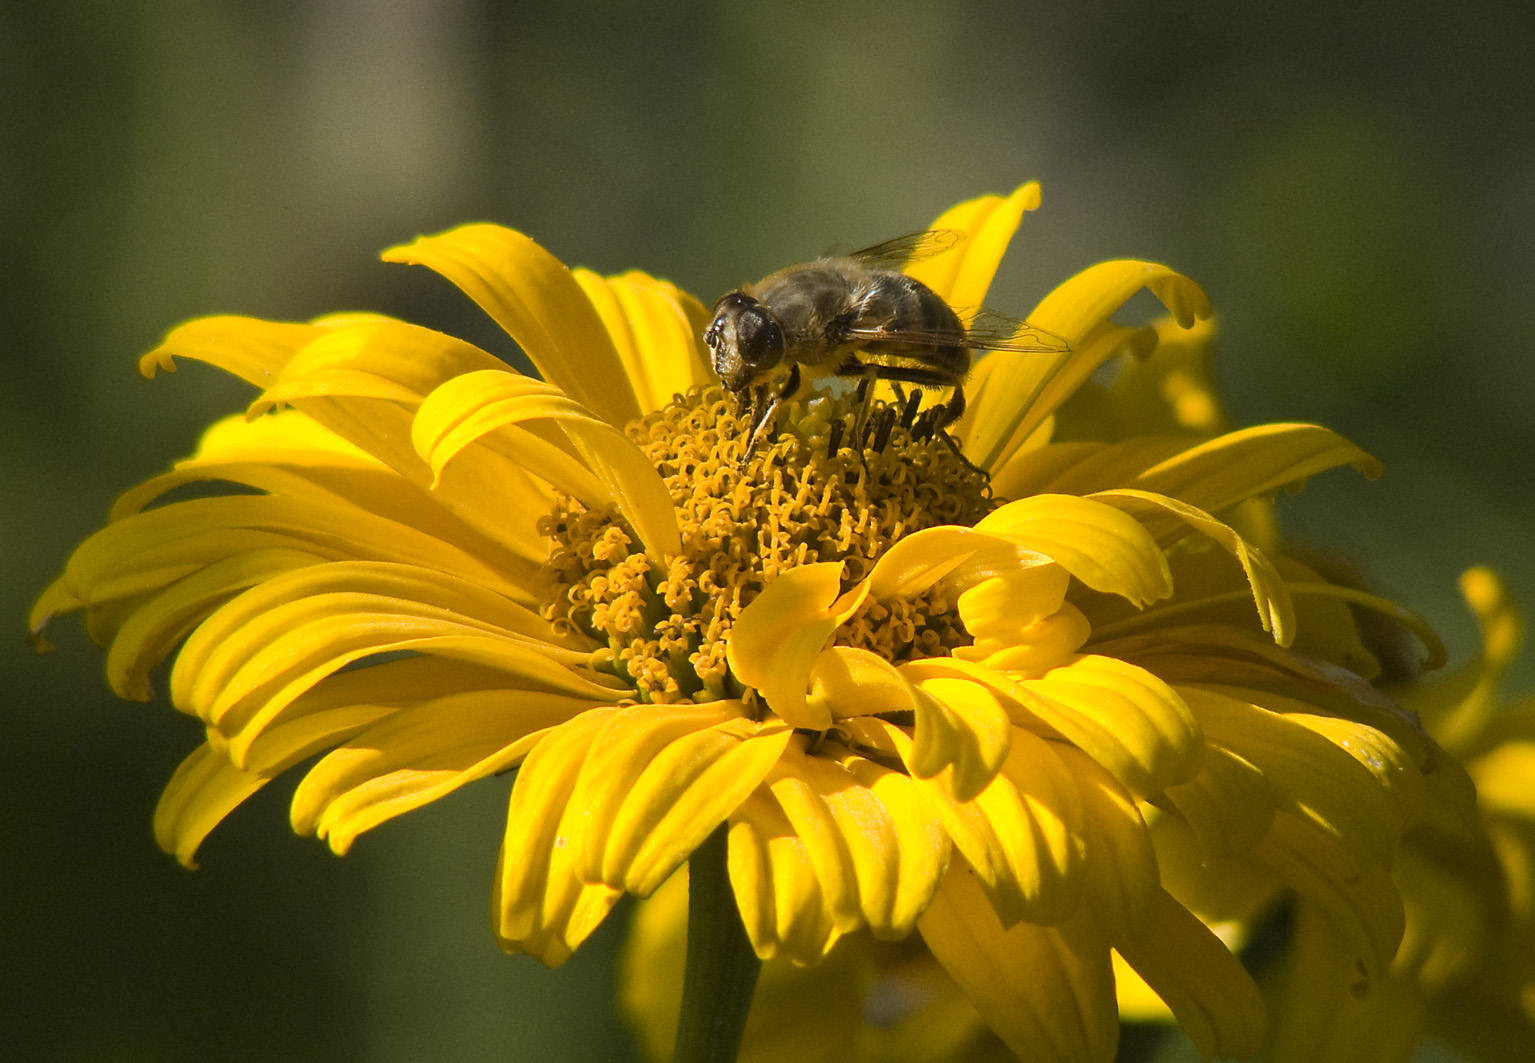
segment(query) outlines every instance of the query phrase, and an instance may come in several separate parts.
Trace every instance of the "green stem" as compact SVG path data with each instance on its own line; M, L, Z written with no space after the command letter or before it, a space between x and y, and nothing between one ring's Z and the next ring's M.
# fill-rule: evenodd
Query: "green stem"
M730 883L727 864L727 827L722 824L692 855L689 862L689 906L687 952L682 1004L673 1063L729 1063L736 1059L761 965L742 924Z

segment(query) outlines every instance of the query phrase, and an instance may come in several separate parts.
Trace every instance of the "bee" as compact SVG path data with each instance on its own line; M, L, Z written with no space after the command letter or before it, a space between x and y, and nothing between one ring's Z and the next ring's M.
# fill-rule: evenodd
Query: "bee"
M773 429L779 409L800 391L804 376L861 379L853 440L860 446L866 427L873 381L889 382L906 402L903 421L919 437L936 433L958 420L965 407L963 387L973 351L1064 352L1068 345L1052 334L987 310L978 310L968 322L929 286L901 271L903 265L950 250L966 237L952 230L932 230L899 237L846 255L825 257L785 268L719 298L703 336L719 379L744 408L751 402L749 448ZM923 388L950 388L949 397L917 416ZM914 387L908 399L902 384Z

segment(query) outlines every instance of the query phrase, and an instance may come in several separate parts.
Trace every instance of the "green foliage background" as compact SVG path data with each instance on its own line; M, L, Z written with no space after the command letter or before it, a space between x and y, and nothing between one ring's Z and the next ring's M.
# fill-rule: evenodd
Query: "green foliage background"
M197 739L197 727L164 707L115 703L77 623L56 624L57 653L34 659L21 633L25 608L120 491L188 450L207 421L245 405L245 387L197 366L148 384L133 361L179 320L214 311L300 319L333 309L377 309L455 332L509 355L509 344L435 276L376 262L381 248L462 221L487 218L525 229L569 263L665 274L705 299L789 262L919 228L954 200L1042 179L1045 207L1027 220L990 302L1018 316L1068 273L1108 256L1164 260L1204 283L1223 317L1219 378L1238 420L1322 420L1383 457L1388 473L1375 485L1335 472L1284 506L1292 529L1355 558L1377 586L1434 619L1461 655L1475 646L1453 582L1469 563L1493 563L1533 601L1535 327L1535 16L1517 2L1249 5L867 0L698 4L458 0L62 2L0 5L0 344L0 540L5 706L0 722L0 1055L29 1060L561 1060L627 1058L626 1038L609 1005L618 921L558 973L495 949L487 907L506 787L491 782L366 837L345 861L286 831L286 785L277 784L215 833L194 876L154 849L147 823L161 784Z

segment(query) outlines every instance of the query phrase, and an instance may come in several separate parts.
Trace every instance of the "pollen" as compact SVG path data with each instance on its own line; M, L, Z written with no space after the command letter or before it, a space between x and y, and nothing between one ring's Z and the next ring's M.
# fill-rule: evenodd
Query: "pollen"
M896 408L876 402L862 419L855 398L818 397L783 410L776 438L749 448L750 422L728 393L717 387L696 388L626 427L629 436L649 457L668 485L681 531L682 551L661 565L651 560L618 516L562 496L539 529L552 540L541 589L543 615L558 626L583 633L609 646L611 669L634 684L644 701L668 703L752 696L726 665L726 636L743 609L783 570L817 562L842 562L844 590L864 579L880 555L907 534L939 524L972 525L993 507L987 479L942 434L918 438L898 421ZM893 662L940 655L969 642L951 597L936 587L912 599L869 600L839 630L836 643L868 649Z

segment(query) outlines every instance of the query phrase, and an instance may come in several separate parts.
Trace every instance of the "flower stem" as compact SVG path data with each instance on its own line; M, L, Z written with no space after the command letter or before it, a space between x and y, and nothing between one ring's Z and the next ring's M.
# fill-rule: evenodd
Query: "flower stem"
M689 907L687 952L682 1005L673 1063L731 1063L737 1055L761 964L745 932L731 887L727 867L727 826L721 824L689 859Z

